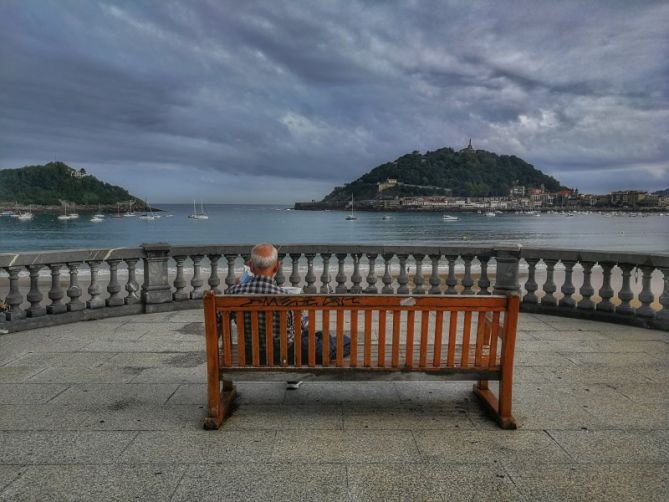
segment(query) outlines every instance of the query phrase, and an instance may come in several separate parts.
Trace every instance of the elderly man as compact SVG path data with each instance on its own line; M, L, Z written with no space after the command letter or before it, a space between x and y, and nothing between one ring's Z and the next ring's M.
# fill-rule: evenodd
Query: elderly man
M231 287L226 293L231 294L260 294L264 295L279 294L287 294L275 283L275 276L279 269L278 252L274 246L268 243L262 243L253 247L249 264L250 269L253 275L248 281ZM272 336L274 344L275 363L280 363L280 318L278 313L273 314L271 324ZM265 346L267 323L264 313L260 313L258 317L261 364L265 363L266 351ZM293 351L295 336L294 319L290 311L287 317L288 359L294 359ZM250 313L246 313L244 319L244 333L251 333L251 318ZM245 350L247 358L251 358L252 348L250 336L245 336ZM289 389L297 388L301 382L295 381L287 381Z

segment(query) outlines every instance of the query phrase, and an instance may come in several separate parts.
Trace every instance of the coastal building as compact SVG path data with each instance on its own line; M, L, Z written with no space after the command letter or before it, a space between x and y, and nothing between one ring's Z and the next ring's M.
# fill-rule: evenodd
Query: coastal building
M633 206L637 205L642 201L649 195L648 192L632 190L628 190L624 191L618 191L610 193L609 197L609 201L612 206Z
M395 188L398 184L398 179L395 177L388 177L385 181L379 182L377 184L378 188L378 192L382 192L383 191L391 188Z

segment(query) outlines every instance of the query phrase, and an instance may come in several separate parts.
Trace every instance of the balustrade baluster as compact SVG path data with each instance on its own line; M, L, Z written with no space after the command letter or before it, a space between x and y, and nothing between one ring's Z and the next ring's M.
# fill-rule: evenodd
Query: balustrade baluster
M9 291L5 299L6 304L11 308L5 313L7 321L12 321L22 319L26 317L26 313L21 307L23 300L23 296L20 292L19 285L19 273L22 267L9 267L5 269L9 275Z
M337 253L336 255L338 262L338 272L335 278L337 285L334 292L339 294L348 292L346 285L347 278L345 273L345 269L344 267L347 254L345 253Z
M350 292L354 294L358 294L362 293L362 286L361 288L362 277L360 271L360 259L362 255L359 253L353 253L352 256L354 262L354 266L353 273L351 277L352 286Z
M320 278L321 282L320 293L322 294L326 294L330 293L330 286L329 261L332 253L321 253L321 255L323 266L323 270Z
M128 278L125 287L126 292L128 293L124 299L124 303L128 305L134 304L140 301L138 293L139 289L139 285L136 278L136 265L139 260L138 258L129 258L125 260L128 271Z
M65 295L65 293L60 283L60 271L64 264L60 263L56 264L50 264L49 267L51 271L51 288L48 294L48 296L52 303L46 307L46 312L49 314L60 314L67 311L67 306L62 301Z
M107 261L110 271L110 278L107 290L110 296L106 300L106 305L109 307L119 306L124 304L124 299L120 295L122 288L118 280L118 264L122 261L119 259L113 259Z
M301 278L299 272L299 260L301 256L301 253L290 253L290 257L292 261L292 267L291 274L289 278L292 287L298 287L301 281Z
M418 253L413 255L415 262L416 268L415 273L413 279L414 285L413 294L425 294L424 282L424 278L422 270L423 260L426 255Z
M473 256L463 256L464 264L464 275L462 280L462 284L464 288L461 294L468 295L474 294L473 293L472 287L474 283L471 272L471 268Z
M431 286L429 292L431 294L441 294L441 281L439 273L439 263L441 256L440 254L434 255L430 254L429 257L431 261L431 275L429 281Z
M557 300L554 294L557 289L554 280L554 268L558 261L555 259L548 259L544 258L543 260L546 265L546 273L547 275L545 283L543 285L543 290L545 294L541 300L541 305L550 307L557 306Z
M304 253L307 261L307 273L305 277L306 284L304 288L304 292L310 294L317 294L317 289L315 285L316 280L316 276L314 272L313 261L315 257L315 253Z
M236 254L225 254L224 256L226 260L227 267L227 271L225 281L226 286L225 291L227 292L230 288L234 286L236 282L236 279L234 267L235 262L238 255Z
M184 277L184 263L186 259L186 255L179 255L173 257L176 263L176 276L173 284L175 288L173 295L173 301L182 301L187 300L189 296L185 289L187 283Z
M200 274L201 274L201 260L203 259L203 255L192 255L191 258L193 262L193 276L191 280L191 284L192 288L190 295L192 299L201 299L204 294L204 281Z
M98 276L99 266L101 262L96 260L86 261L90 269L90 283L88 291L90 298L86 303L87 309L95 309L105 307L105 302L103 298L101 298L102 291L98 281Z
M210 275L208 279L208 285L210 286L210 290L214 292L214 294L219 295L223 292L219 289L220 282L220 278L218 274L218 262L221 256L222 255L216 254L207 255L210 262Z
M636 315L645 318L651 318L655 317L655 310L650 306L654 300L654 296L651 289L651 278L654 268L651 266L641 266L640 268L642 272L642 290L640 293L638 298L642 305L636 309Z
M67 311L72 312L83 310L85 309L85 303L80 300L82 294L82 290L78 281L78 274L80 263L78 262L69 262L67 264L69 272L69 286L66 292L67 295L70 300L66 305Z
M663 290L659 298L659 302L662 306L660 310L656 313L656 318L667 323L667 327L669 327L669 267L665 267L660 269L663 275Z
M43 265L31 265L26 267L28 269L30 276L30 289L26 298L30 302L30 306L27 310L27 317L38 317L46 315L46 308L41 303L43 296L39 289L39 272Z
M279 252L278 257L279 268L275 276L275 281L278 286L283 286L284 283L285 285L285 278L283 270L283 262L286 255L285 253L280 253Z
M398 254L398 258L400 266L400 272L397 280L398 284L397 294L407 294L411 291L408 286L408 276L406 268L406 261L409 255L405 254Z
M634 296L633 292L631 288L630 279L631 273L634 268L634 265L626 264L618 264L622 271L622 287L618 294L618 298L622 301L615 309L616 313L624 315L631 315L635 312L630 303Z
M582 261L581 264L583 268L583 284L579 291L582 297L582 298L577 304L577 308L581 310L594 310L594 302L590 299L594 293L594 289L591 283L591 275L593 263L591 262L586 262Z
M600 262L603 272L603 283L599 291L599 296L601 297L601 301L595 305L595 309L598 311L609 312L613 312L615 307L610 300L614 294L611 284L611 274L614 264L606 262Z
M394 289L392 285L393 279L391 275L390 270L391 261L394 255L395 254L383 254L382 257L384 261L384 274L382 278L382 282L384 285L381 290L382 294L394 294Z
M563 295L559 302L559 306L563 308L574 308L575 304L575 300L571 297L575 291L575 288L572 281L573 267L576 261L570 260L562 260L562 262L565 267L565 279L563 284L561 288Z
M490 284L491 284L488 275L488 269L489 257L479 257L481 272L478 282L479 291L478 294L481 295L489 295L491 294L489 290Z
M522 301L529 304L534 304L538 303L538 298L535 292L537 291L538 287L535 276L536 265L540 259L534 258L524 258L528 264L528 278L524 286L527 292L523 298Z
M367 253L368 265L369 266L368 273L366 280L368 285L366 289L365 288L365 293L370 294L377 294L378 290L376 285L377 281L377 277L375 271L375 266L376 262L377 254L373 253Z
M446 282L447 288L444 294L451 295L457 294L457 291L455 287L457 284L457 280L455 274L455 264L458 256L454 256L446 256L448 263L448 274Z

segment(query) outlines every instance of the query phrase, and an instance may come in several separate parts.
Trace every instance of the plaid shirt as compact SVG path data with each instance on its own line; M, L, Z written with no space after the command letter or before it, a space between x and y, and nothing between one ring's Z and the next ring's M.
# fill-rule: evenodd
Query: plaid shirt
M267 295L280 294L288 294L283 289L278 286L273 278L262 276L254 276L245 284L238 284L233 286L226 291L226 294L236 295L251 294ZM258 313L259 339L261 350L264 350L265 343L266 329L265 312ZM278 343L280 339L280 317L278 312L275 312L272 317L272 325L273 339ZM292 312L288 312L287 321L287 332L288 344L292 345L294 341L294 322ZM247 335L251 333L251 315L247 311L244 316L244 331ZM247 343L251 337L248 335Z

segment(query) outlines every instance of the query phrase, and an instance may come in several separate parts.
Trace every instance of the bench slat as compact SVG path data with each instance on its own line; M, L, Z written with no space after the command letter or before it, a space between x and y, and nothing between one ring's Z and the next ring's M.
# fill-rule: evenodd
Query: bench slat
M414 338L415 318L415 310L409 310L407 316L407 328L406 339L405 356L404 360L407 367L412 368L413 366L413 342Z
M381 366L385 360L385 353L386 331L386 327L388 311L384 310L378 310L378 317L379 320L378 325L378 360L377 365Z
M270 366L275 366L274 357L274 334L273 336L274 328L274 319L273 314L268 310L265 314L265 322L266 326L265 335L265 354L266 360Z
M465 312L464 317L463 333L462 344L463 348L461 352L462 357L460 363L462 367L467 367L469 360L469 355L470 351L469 349L471 328L472 312Z
M447 360L446 365L453 368L455 360L455 347L457 332L457 327L458 313L451 311L449 314L449 336L448 343Z
M430 313L429 311L421 311L421 329L420 342L419 363L419 367L423 368L426 366L427 358L428 329Z
M494 312L493 316L489 347L490 345L489 360L489 365L493 367L496 363L497 353L497 344L499 328L500 312Z
M287 312L283 311L279 313L280 335L280 351L281 365L285 367L288 365L288 337L287 316Z
M309 324L308 329L308 367L315 367L316 363L316 339L315 335L316 327L316 321L315 310L309 310L308 315Z
M295 357L295 363L294 363L296 367L301 367L302 356L301 331L301 310L293 310L293 320L295 335L294 351Z
M350 322L350 335L351 341L350 364L352 367L356 367L358 364L357 360L358 358L358 320L359 310L352 310L350 314L351 315Z
M442 310L438 310L436 315L435 326L435 341L433 349L433 367L439 367L441 363L442 342L443 330L443 316L444 312Z
M365 310L364 331L364 367L371 367L371 350L372 342L371 338L372 324L372 310Z
M399 358L400 336L401 310L393 310L393 316L392 347L392 359L391 363L393 367L399 367Z
M344 310L336 310L336 338L337 342L336 351L336 365L339 367L343 366L344 356ZM328 353L324 352L324 359Z

